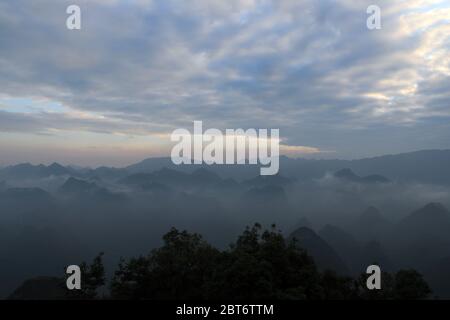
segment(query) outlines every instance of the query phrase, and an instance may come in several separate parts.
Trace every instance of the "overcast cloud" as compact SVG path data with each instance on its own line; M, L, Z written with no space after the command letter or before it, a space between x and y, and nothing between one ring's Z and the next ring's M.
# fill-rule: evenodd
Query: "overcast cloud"
M101 147L105 140L95 141L97 134L122 135L133 137L151 136L166 139L168 133L179 127L191 128L193 120L202 120L205 127L226 128L279 128L287 150L312 150L315 157L350 158L423 149L450 148L450 2L437 0L377 1L325 0L283 1L254 0L232 1L192 0L185 1L151 0L127 1L101 0L89 1L8 0L0 2L0 133L4 137L23 135L35 136L64 134L78 132L92 136L91 145ZM77 3L82 9L82 31L66 30L66 6ZM366 29L366 7L376 3L382 8L382 30ZM0 149L11 151L0 138Z

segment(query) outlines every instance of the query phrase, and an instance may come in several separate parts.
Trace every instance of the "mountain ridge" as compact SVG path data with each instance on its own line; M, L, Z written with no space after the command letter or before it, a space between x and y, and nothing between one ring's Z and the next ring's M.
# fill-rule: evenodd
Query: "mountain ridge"
M435 150L423 150L406 153L394 154L352 160L291 158L284 156L280 156L280 170L279 174L294 180L305 180L321 178L330 172L336 172L345 168L350 169L368 182L386 182L390 180L433 184L450 185L450 166L446 165L450 162L450 149ZM118 179L134 173L151 173L165 168L191 174L195 170L206 168L222 178L230 178L240 181L252 179L259 175L259 165L247 165L243 166L229 165L174 165L168 157L159 157L157 158L148 158L125 167L109 167L101 166L94 169L87 168L83 169L66 166L55 163L48 166L25 163L6 167L0 170L0 180L17 179L24 179L37 177L42 178L53 176L61 176L68 175L81 178L91 178L96 177L110 179Z

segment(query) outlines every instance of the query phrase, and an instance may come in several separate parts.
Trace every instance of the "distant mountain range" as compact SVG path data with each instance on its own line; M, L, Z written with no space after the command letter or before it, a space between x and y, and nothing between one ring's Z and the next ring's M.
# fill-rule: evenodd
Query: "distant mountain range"
M290 234L288 238L289 241L294 240L297 246L306 250L314 259L319 269L324 270L328 269L333 270L341 274L348 275L350 272L345 263L332 247L311 229L305 227L301 227Z
M357 160L318 160L294 159L283 156L280 159L280 175L287 177L291 180L301 180L322 178L325 174L336 172L336 177L356 182L365 183L377 182L382 183L394 181L426 183L446 185L450 185L450 150L426 150L415 152L382 156ZM112 179L116 180L137 173L151 173L165 168L190 173L200 168L208 168L208 175L215 174L225 178L232 178L239 181L255 178L259 175L259 165L185 165L177 166L173 164L169 158L149 158L138 163L122 168L101 167L94 169L75 168L54 163L48 166L42 165L34 165L27 163L15 165L0 169L0 181L9 180L41 178L53 176L69 176L96 179ZM199 171L197 179L202 180L214 178L205 176L205 172ZM278 179L277 184L286 184L290 181ZM255 180L251 184L258 185L261 181ZM273 177L268 179L277 180Z
M354 173L351 169L347 168L345 168L334 173L334 177L344 180L348 182L363 183L363 184L382 183L388 183L391 181L390 180L380 175L374 174L363 177L360 176Z

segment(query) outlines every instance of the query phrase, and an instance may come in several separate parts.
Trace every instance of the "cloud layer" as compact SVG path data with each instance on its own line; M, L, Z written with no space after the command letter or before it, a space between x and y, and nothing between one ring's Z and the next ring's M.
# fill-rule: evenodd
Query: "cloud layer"
M328 0L280 1L257 0L229 1L194 0L186 1L154 0L122 1L116 0L76 1L82 11L82 31L70 31L65 28L66 7L75 1L25 0L9 0L0 2L0 131L4 133L53 134L64 131L130 135L163 135L178 127L191 127L194 120L203 120L206 126L218 128L279 128L289 151L337 151L333 156L350 157L416 149L449 147L450 89L450 3L436 0L376 1L382 10L382 30L366 29L366 9L373 1ZM26 99L28 108L16 103L14 99Z

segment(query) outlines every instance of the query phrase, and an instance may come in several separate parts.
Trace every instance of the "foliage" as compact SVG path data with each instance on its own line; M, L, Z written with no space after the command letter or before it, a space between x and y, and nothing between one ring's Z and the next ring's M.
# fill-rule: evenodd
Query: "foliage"
M359 299L425 299L431 294L430 289L419 273L413 270L401 270L394 274L382 273L382 290L368 290L366 286L367 275L363 274L357 279L341 276L331 271L319 272L312 258L293 241L288 243L274 225L270 230L263 231L258 223L252 227L248 227L227 250L221 251L211 246L199 234L193 234L173 228L163 237L164 243L160 248L155 249L147 256L121 260L110 285L112 299L156 299L160 300L185 299L213 300L218 299L236 300L245 299L253 300L276 299L282 300ZM81 297L86 298L97 298L97 288L104 284L104 271L100 254L90 266L82 265L85 282Z
M85 300L90 299L94 299L100 297L98 292L99 288L105 285L106 278L105 277L105 271L103 263L103 253L99 253L94 259L93 262L89 265L85 262L80 263L80 269L82 277L82 283L81 290L75 290L69 291L68 296L69 299L81 299Z

